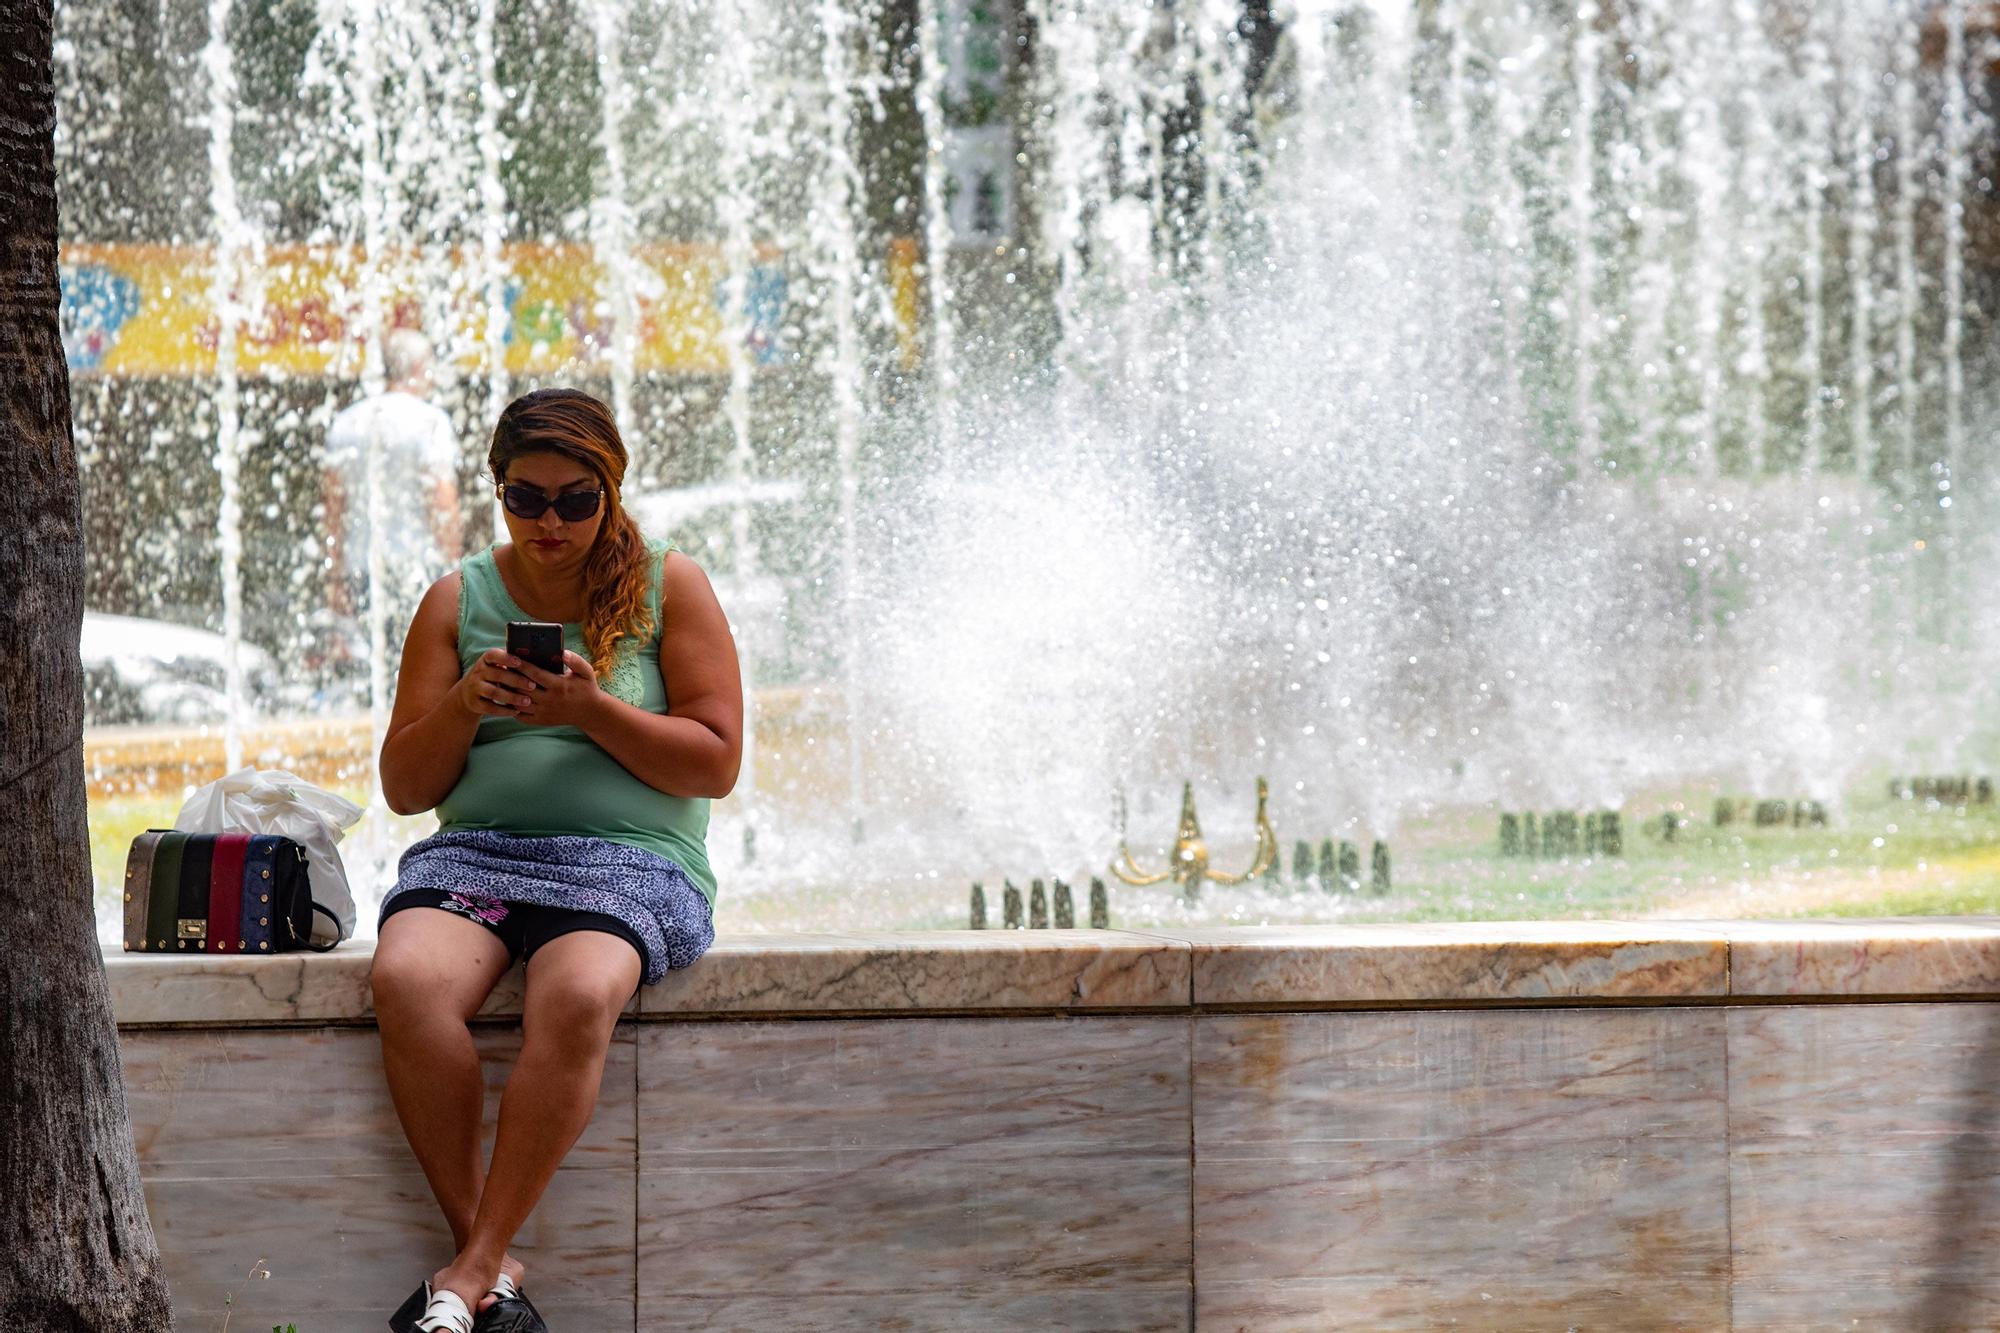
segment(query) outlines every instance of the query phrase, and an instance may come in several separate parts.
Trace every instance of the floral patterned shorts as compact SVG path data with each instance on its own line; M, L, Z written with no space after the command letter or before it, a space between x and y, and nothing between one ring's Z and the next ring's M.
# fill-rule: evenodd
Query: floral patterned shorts
M647 950L638 935L619 918L600 913L501 900L461 891L421 888L402 891L388 906L382 919L409 908L426 907L447 911L485 926L508 947L510 959L529 960L538 949L557 937L577 931L600 931L628 941L644 961Z
M640 943L644 985L658 983L670 970L692 966L715 940L710 901L679 864L648 850L595 837L575 835L527 836L482 829L442 830L406 849L398 863L398 883L385 897L379 920L407 905L437 906L491 927L517 951L530 953L545 939L576 929L603 930ZM507 910L495 920L493 905ZM517 942L509 933L522 930Z

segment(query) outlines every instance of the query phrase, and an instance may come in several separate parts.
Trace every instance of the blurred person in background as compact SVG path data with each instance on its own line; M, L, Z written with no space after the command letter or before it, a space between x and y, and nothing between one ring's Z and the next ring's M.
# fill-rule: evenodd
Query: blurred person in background
M421 331L398 327L383 340L386 390L349 404L330 424L323 461L324 526L330 607L349 647L331 646L334 658L365 652L389 680L395 676L400 639L426 589L459 561L462 523L456 478L457 448L450 417L427 399L433 390L433 349ZM374 517L379 517L380 541L375 541Z

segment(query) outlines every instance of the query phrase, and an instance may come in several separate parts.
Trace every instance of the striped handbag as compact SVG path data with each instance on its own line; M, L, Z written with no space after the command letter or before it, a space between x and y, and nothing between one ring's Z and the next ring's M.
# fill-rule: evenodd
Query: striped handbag
M135 838L129 853L124 895L124 947L126 951L264 954L306 949L324 953L334 945L312 943L313 914L334 915L313 901L305 852L294 839L276 835L190 833L172 830L148 830Z

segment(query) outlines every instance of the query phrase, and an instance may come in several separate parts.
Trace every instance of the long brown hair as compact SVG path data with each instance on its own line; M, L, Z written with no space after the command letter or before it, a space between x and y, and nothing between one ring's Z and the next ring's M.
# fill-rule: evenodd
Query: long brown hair
M504 482L507 467L520 456L541 452L567 456L591 470L604 488L603 521L584 566L585 594L584 640L594 669L601 679L610 672L616 644L625 637L644 638L655 628L647 607L649 575L645 542L635 522L621 505L620 488L629 461L613 415L603 402L577 389L556 388L533 391L514 400L501 413L489 445L488 462L496 483Z

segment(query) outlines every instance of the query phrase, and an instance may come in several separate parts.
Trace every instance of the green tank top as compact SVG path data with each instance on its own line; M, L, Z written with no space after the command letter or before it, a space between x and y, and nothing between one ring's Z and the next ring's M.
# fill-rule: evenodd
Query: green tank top
M637 847L677 863L713 905L716 883L704 848L711 801L667 795L642 782L577 727L530 727L511 718L483 717L458 782L437 809L441 831L492 830L522 836L586 835ZM457 648L465 671L488 649L505 647L507 621L534 619L513 601L500 577L491 547L462 561ZM642 642L623 639L615 650L612 670L599 686L629 704L664 715L669 707L659 665L660 583L664 555L673 544L648 540L650 571L649 604L656 629ZM565 647L588 658L580 621L563 624Z

